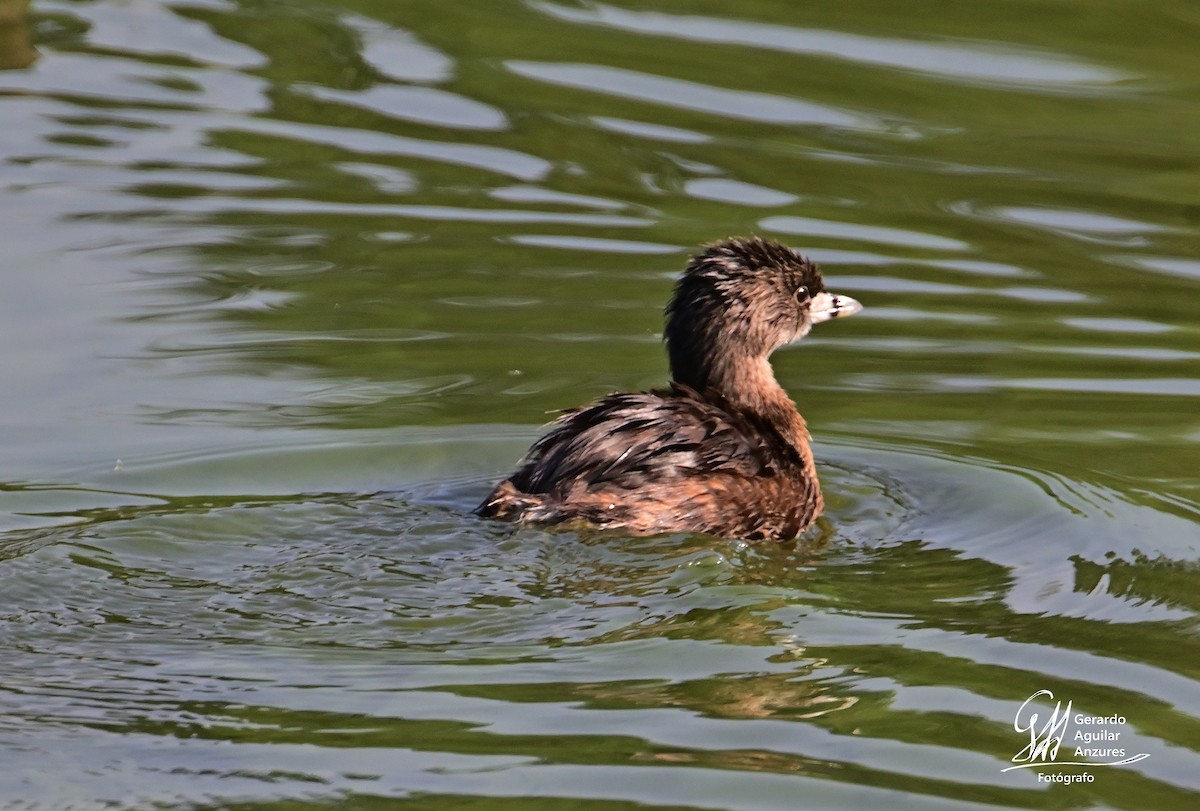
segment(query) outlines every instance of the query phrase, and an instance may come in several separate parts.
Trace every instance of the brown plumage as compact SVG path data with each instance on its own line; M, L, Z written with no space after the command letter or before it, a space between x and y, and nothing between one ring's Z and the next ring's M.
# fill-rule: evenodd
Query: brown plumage
M733 238L716 243L691 259L666 309L665 337L673 379L667 390L611 394L588 406L565 412L530 449L516 473L498 485L475 511L482 516L526 522L555 523L578 520L641 534L671 531L694 531L745 539L793 539L819 516L823 504L804 419L775 379L768 358L775 349L805 336L814 324L861 310L856 300L827 293L818 266L779 243L759 238Z

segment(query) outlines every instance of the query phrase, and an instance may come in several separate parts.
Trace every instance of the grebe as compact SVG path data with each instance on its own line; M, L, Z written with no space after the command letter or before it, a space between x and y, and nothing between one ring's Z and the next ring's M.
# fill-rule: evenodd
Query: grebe
M533 523L583 522L644 534L674 531L693 531L749 540L795 538L821 514L823 503L805 421L775 377L768 358L775 349L806 336L815 324L861 311L857 300L827 292L817 265L775 241L754 237L721 240L691 258L666 308L665 336L672 377L668 389L637 393L612 393L592 404L563 413L531 447L513 476L497 485L475 512L481 516Z

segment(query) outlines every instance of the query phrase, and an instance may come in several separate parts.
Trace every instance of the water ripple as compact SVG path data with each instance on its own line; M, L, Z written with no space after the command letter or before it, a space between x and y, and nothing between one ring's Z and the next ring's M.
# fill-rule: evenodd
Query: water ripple
M293 90L320 100L350 105L381 114L389 118L413 121L431 126L473 130L503 130L509 126L508 118L502 110L446 91L433 88L386 85L372 87L361 91L340 90L310 85L295 85Z
M515 244L605 253L655 255L676 253L681 250L679 246L639 241L553 235L515 234L504 239Z
M268 108L267 85L261 78L223 69L157 65L125 57L60 53L41 61L29 70L20 72L0 71L0 91L28 92L94 103L147 106L151 105L248 113L266 112Z
M412 33L373 19L353 14L345 14L340 19L362 39L361 57L384 76L399 81L432 83L445 81L452 77L454 69L454 61L452 57L422 41Z
M143 0L120 4L96 3L63 3L50 1L39 4L39 11L65 13L84 21L88 24L87 38L90 47L157 58L168 57L181 58L189 62L241 69L261 68L269 61L266 55L245 45L220 36L204 23L176 14L174 8ZM201 5L194 1L188 5Z
M601 227L635 227L652 225L653 221L642 218L619 215L591 213L587 214L525 210L486 208L471 208L429 205L408 205L373 203L335 203L326 201L294 198L244 198L211 196L203 198L192 198L173 201L168 208L177 213L205 214L239 211L298 214L336 214L371 217L394 217L451 222L568 224ZM146 210L137 200L129 200L120 208L114 207L114 214L122 209L132 213Z
M888 129L878 119L841 109L780 95L742 90L730 90L686 80L669 78L622 68L590 64L557 63L508 60L504 66L517 75L542 82L741 120L776 124L824 126L879 131Z
M773 216L761 220L759 224L762 228L788 234L808 236L835 237L860 241L936 250L959 251L968 250L970 246L960 241L941 236L893 228L794 216Z
M737 180L716 178L699 178L687 181L684 185L685 193L697 198L754 207L775 207L787 205L800 199L797 195Z
M800 28L735 19L673 14L654 11L631 11L598 2L582 9L548 2L530 2L531 6L556 19L643 34L680 38L707 44L748 46L857 62L917 72L942 79L1000 86L1018 85L1023 89L1044 92L1069 89L1094 91L1128 78L1122 71L1091 65L1066 55L995 42L959 43L876 37L826 30Z
M709 141L711 137L705 134L677 127L603 116L594 116L590 119L598 126L610 131L653 140L659 140L680 143L703 143Z

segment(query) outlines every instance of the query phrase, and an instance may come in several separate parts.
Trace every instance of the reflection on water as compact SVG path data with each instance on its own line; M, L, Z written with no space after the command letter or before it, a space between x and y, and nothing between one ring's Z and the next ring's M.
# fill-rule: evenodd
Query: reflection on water
M650 36L674 37L721 46L741 46L852 61L931 74L943 79L984 82L992 84L1018 83L1041 93L1070 86L1111 84L1123 78L1119 71L1091 66L1062 55L1031 53L1031 49L978 42L966 45L949 42L929 42L857 35L844 32L689 15L629 11L598 3L586 8L573 8L553 3L537 2L532 6L561 20L603 26Z
M916 802L987 789L1007 805L1039 804L1033 781L1000 775L1018 741L1006 732L1017 697L1051 684L1097 714L1118 700L1123 714L1140 719L1129 743L1153 757L1108 779L1113 787L1141 786L1162 798L1182 797L1195 764L1178 749L1193 731L1194 683L1179 667L1175 629L1194 616L1194 602L1174 585L1195 576L1187 566L1134 553L1119 528L1139 525L1160 536L1187 531L1190 522L1122 501L1119 495L1032 471L997 471L968 462L846 446L822 446L832 503L821 533L805 543L765 547L695 536L645 538L525 531L463 518L487 482L449 477L380 495L139 498L97 492L69 526L9 533L5 548L15 610L5 618L13 659L3 739L36 741L15 751L20 774L50 759L77 759L99 774L106 789L138 781L133 797L147 803L200 792L243 797L375 795L426 787L438 793L505 794L510 780L531 781L534 793L689 804L695 801L672 777L651 796L644 785L599 778L638 767L733 770L725 779L744 791L760 791L760 774L820 779L829 801L854 808L864 785L910 793ZM147 757L154 736L188 742L173 755ZM1069 559L1032 553L1051 539L1078 551ZM456 760L467 775L497 771L496 780L450 780ZM296 752L314 741L325 753L319 762ZM297 466L330 450L317 446L291 460ZM1139 650L1137 657L1112 656L1113 647ZM244 779L266 781L245 796ZM205 764L194 773L170 764ZM42 786L46 803L62 796ZM172 465L186 479L188 462Z
M415 807L564 805L729 808L861 807L1191 807L1200 793L1195 642L1198 542L1195 199L1200 111L1193 75L1197 19L1170 5L1067 4L1079 25L1051 25L1050 11L944 7L935 16L880 4L641 5L547 2L430 3L52 2L0 2L0 177L5 201L0 306L0 567L5 658L0 667L0 796L25 808L259 805L410 800ZM555 409L664 381L660 310L688 249L733 232L772 234L808 251L867 309L851 323L774 358L815 433L829 514L805 542L766 547L699 536L519 531L468 514ZM1126 716L1122 744L1151 757L1074 785L1040 783L1032 770L1001 773L1025 742L1011 725L1022 700L1045 688L1090 714Z

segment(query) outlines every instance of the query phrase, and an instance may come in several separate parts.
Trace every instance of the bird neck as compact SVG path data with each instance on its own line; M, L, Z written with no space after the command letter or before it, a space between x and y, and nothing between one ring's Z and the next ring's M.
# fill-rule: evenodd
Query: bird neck
M789 395L777 382L768 357L741 358L724 355L716 357L712 363L685 376L675 374L675 381L688 386L703 394L710 393L718 395L730 408L768 426L797 453L802 466L812 469L813 463L809 445L810 437L806 424Z

